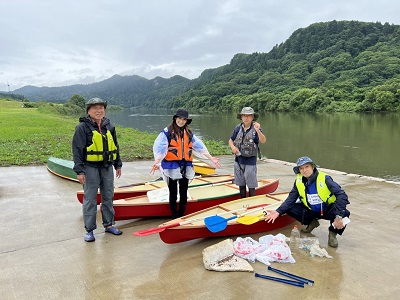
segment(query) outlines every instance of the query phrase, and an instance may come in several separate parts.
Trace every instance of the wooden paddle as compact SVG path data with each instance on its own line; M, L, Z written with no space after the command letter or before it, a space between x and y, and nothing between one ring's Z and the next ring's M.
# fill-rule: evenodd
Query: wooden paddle
M268 214L265 210L263 213L255 216L243 216L237 219L236 222L245 225L251 225L260 221L260 218ZM273 206L277 206L281 204L282 203L275 203L268 206L269 209L273 208Z
M261 217L265 215L264 213L263 213L256 216L244 216L237 219L236 222L245 225L250 225L256 223L260 220Z
M139 231L133 233L133 235L138 236L145 236L161 232L168 228L178 227L179 226L184 225L207 218L212 217L210 216L203 216L205 217L201 217L181 222L174 223L154 228L151 228ZM233 211L229 211L225 212L215 215L216 216L233 213L236 212L244 210L251 209L257 207L264 206L267 204L259 204L261 205L257 205L249 207L244 207Z
M263 210L270 207L271 205L266 205L264 203L263 207L258 208L250 211L248 211L240 215L236 215L232 217L228 218L224 218L219 216L211 216L205 219L204 222L206 226L211 232L215 233L224 230L227 226L229 221L243 216L261 210ZM274 205L276 204L271 204Z

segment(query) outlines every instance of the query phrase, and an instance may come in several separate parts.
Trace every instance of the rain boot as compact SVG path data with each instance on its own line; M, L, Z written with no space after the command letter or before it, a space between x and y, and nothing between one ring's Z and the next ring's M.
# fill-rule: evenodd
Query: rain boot
M337 233L330 231L329 230L328 245L333 248L337 248L338 247L337 234Z
M251 196L255 196L256 195L255 188L249 188L249 194L250 198Z
M246 186L239 186L239 189L241 198L246 198Z

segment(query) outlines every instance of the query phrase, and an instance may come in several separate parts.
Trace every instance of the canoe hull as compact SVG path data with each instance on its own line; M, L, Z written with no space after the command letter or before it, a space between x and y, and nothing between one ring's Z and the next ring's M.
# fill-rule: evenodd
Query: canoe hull
M157 181L145 182L134 184L124 187L116 187L114 190L114 200L124 199L129 198L146 195L147 192L153 190L160 188L167 187L166 182L162 180ZM213 175L209 176L205 176L197 177L190 183L189 187L193 187L205 185L210 184L214 184L231 181L234 179L233 175ZM79 202L83 203L84 192L84 190L77 191L77 197ZM101 202L101 195L98 191L97 196L97 204L99 205Z
M260 221L254 224L249 225L245 225L237 223L228 225L227 228L219 232L213 233L205 227L181 229L177 229L173 228L164 230L163 232L159 233L161 240L165 243L170 244L183 242L195 239L206 238L246 235L251 234L270 231L285 227L293 223L296 220L287 215L277 218L274 223L268 223L264 221Z
M114 201L115 220L122 220L146 217L171 217L171 212L168 202L143 202L129 204L130 199L135 199L133 198L128 198ZM187 204L185 214L190 214L204 209L240 198L240 194L238 188L235 187L235 190L228 195L204 198L197 198L197 200L189 200ZM279 178L272 179L260 180L266 184L256 189L256 195L262 195L272 193L276 190L279 184ZM225 185L234 186L233 183ZM189 188L189 195L191 191Z
M185 216L180 219L170 221L161 225L164 226L173 223L185 223L185 225L176 226L168 228L163 231L159 232L160 237L162 241L168 244L178 243L201 238L207 238L231 236L237 236L270 231L278 229L292 224L296 220L287 215L284 215L276 219L274 223L265 222L265 217L261 211L269 208L262 208L267 204L270 208L268 209L275 209L280 206L283 201L287 198L288 193L278 193L259 196L250 197L243 199L239 199L216 206ZM221 214L221 212L230 214L229 215L220 217L227 219L226 226L223 230L218 231L214 233L209 230L204 223L204 219L217 214ZM236 220L240 218L240 214L247 214L255 217L256 221L242 224ZM251 207L256 205L258 208L243 211L244 207ZM242 210L236 213L234 212L238 208ZM231 218L228 218L236 215L238 218Z
M208 175L215 174L216 170L215 167L214 167L209 164L199 160L195 159L194 161L193 159L193 167L196 174L203 175Z
M47 170L53 174L59 177L73 181L78 182L77 175L73 170L74 165L73 161L66 160L58 158L53 157L49 157L47 163Z

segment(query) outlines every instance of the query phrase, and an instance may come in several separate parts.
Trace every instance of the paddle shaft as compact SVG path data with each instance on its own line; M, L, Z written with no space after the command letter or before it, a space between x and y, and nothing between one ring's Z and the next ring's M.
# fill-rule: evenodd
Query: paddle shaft
M223 218L218 216L216 217L211 217L205 220L205 224L208 230L209 230L214 233L224 230L227 226L229 221L233 219L236 219L260 210L264 210L272 205L265 205L265 203L262 207L251 210L248 211L242 214L233 216L229 218Z
M260 221L260 217L262 217L266 215L266 211L263 212L263 213L256 216L243 216L237 219L237 222L241 224L248 225L254 224L255 223L259 221ZM270 208L270 210L272 206L276 206L282 204L280 203L275 203L271 204L264 208Z
M200 217L195 219L187 220L188 221L179 222L162 226L139 231L132 233L136 236L144 236L162 232L163 231L168 228L178 227L179 226L188 224L197 221L202 220L211 216L203 216L205 217ZM254 206L241 208L233 211L229 211L214 215L213 216L223 215L232 213L260 206L261 205L256 205ZM263 206L266 204L262 204Z

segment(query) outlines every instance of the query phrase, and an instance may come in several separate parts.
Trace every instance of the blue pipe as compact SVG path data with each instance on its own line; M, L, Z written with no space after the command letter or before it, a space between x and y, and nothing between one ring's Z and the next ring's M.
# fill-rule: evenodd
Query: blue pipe
M311 286L314 285L314 281L309 279L304 278L293 274L276 269L269 266L268 265L268 270L270 270L277 273L288 277L295 280L302 282Z
M270 280L283 283L292 285L304 288L304 284L303 282L288 280L276 277L268 276L256 273L255 272L255 277L259 277L261 278Z

